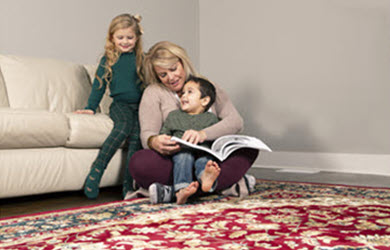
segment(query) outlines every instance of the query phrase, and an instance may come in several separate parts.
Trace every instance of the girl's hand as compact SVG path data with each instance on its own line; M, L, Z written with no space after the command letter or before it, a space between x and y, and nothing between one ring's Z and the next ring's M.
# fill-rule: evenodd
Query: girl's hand
M196 144L204 142L207 138L207 137L206 133L202 130L202 131L191 130L187 130L183 135L181 139L182 139L189 142L193 144Z
M150 140L149 148L153 149L163 155L170 155L179 151L180 151L180 147L177 142L171 140L171 136L170 136L163 134L164 135L159 135L153 136Z
M82 110L77 110L73 113L80 114L92 114L93 116L94 112L95 111L88 109L84 109Z

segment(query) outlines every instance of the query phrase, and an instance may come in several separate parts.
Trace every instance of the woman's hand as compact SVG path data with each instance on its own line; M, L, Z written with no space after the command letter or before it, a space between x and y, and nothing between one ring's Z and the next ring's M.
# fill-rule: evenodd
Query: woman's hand
M77 110L73 113L80 114L94 114L94 111L89 109L83 109L81 110Z
M163 155L170 155L179 151L180 149L180 147L177 142L171 140L171 136L170 136L163 134L164 135L159 135L153 136L150 140L149 146L152 150L153 149Z
M191 130L187 130L183 135L181 139L182 139L189 142L193 144L196 144L204 142L207 138L207 137L206 133L202 130L202 131Z

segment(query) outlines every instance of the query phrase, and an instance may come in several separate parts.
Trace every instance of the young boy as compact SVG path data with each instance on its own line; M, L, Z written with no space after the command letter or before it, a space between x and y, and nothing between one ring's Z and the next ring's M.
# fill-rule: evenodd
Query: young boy
M218 122L216 115L208 111L211 106L214 102L216 97L216 91L214 86L207 79L191 76L184 85L182 94L180 98L180 109L170 112L159 134L165 134L175 136L179 138L187 138L186 140L192 143L209 144L200 140L204 129ZM182 204L186 203L187 199L196 192L200 184L203 192L213 192L216 186L218 177L220 173L220 169L217 163L206 153L202 153L187 149L183 149L172 156L173 166L174 183L173 187L177 204ZM163 185L154 182L149 188L150 199L152 204L172 201L171 197L164 197ZM198 181L193 181L193 167L195 167L195 174Z

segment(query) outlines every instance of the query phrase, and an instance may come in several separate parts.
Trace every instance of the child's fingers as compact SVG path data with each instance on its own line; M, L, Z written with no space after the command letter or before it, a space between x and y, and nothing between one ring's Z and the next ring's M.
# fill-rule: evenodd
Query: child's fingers
M94 114L94 112L93 111L88 109L83 109L85 110L77 110L73 113L80 114Z
M186 141L191 142L190 139L191 141L191 130L186 130L188 131L185 131L182 137L182 139Z
M198 143L200 139L200 135L198 131L194 130L188 130L183 134L182 139L189 142L193 144L197 144Z

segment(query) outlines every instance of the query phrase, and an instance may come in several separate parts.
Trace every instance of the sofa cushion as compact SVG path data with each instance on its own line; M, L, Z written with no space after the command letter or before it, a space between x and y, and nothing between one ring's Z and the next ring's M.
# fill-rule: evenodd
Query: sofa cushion
M68 137L69 130L66 116L62 114L50 112L43 110L9 109L11 108L0 108L0 149L22 148L53 147L64 146Z
M66 115L68 119L70 128L70 134L68 140L65 145L68 147L81 148L97 148L101 147L106 138L107 138L113 127L113 121L107 115L99 113L94 115L83 114L67 113Z
M1 71L1 67L0 69L0 107L9 107L9 104L7 94L3 77Z
M85 68L81 65L76 64L53 59L37 58L24 57L20 56L0 55L0 67L3 75L8 97L9 104L11 108L32 108L58 112L71 112L85 107L91 90L88 74Z
M0 199L9 197L22 196L52 192L66 191L71 190L81 190L86 177L90 170L90 168L98 153L98 149L75 149L57 147L53 148L41 148L0 150ZM100 183L100 187L109 186L116 186L122 183L124 157L121 150L118 150L109 163ZM4 208L0 204L0 212Z

